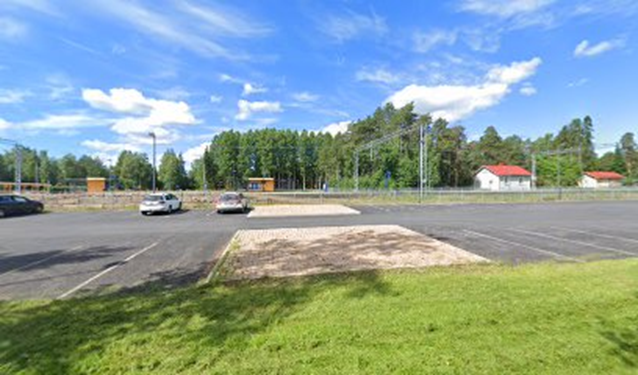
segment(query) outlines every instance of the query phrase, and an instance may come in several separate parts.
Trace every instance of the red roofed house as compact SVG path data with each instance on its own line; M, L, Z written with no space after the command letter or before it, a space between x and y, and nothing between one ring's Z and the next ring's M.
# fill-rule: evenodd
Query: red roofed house
M475 187L481 189L496 191L516 191L531 190L532 182L532 174L522 167L510 165L489 165L481 167L475 175Z
M580 186L584 188L616 188L622 186L622 181L625 177L615 172L597 171L591 172L585 172L579 183Z

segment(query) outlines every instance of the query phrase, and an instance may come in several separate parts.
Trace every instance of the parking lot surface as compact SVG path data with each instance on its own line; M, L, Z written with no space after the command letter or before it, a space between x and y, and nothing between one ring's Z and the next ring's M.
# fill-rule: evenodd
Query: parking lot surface
M244 215L219 215L205 211L186 211L171 215L144 217L135 212L55 213L32 216L13 217L0 220L0 299L33 298L67 298L119 288L170 287L196 281L205 276L215 256L221 252L238 229L260 229L383 224L400 225L435 238L494 261L515 264L538 261L581 262L602 259L615 259L638 256L638 202L607 202L603 203L556 203L552 204L411 206L405 205L352 207L362 213L354 216L274 218L248 218Z

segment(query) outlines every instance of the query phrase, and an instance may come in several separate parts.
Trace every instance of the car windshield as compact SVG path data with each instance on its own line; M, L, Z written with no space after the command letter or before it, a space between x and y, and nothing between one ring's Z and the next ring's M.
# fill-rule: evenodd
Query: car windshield
M144 201L147 201L154 202L162 200L163 198L162 196L152 195L147 195L146 197L145 195Z
M239 200L239 199L238 195L234 194L224 194L223 196L222 194L221 201L224 202L235 201Z

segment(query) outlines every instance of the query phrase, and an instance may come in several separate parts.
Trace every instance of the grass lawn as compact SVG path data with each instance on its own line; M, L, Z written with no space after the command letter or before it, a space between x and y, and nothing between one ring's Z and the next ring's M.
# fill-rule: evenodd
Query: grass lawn
M113 294L53 302L0 302L0 374L135 373L171 374L182 373L300 374L477 373L584 374L637 373L638 369L638 259L577 264L547 264L513 267L494 265L431 269L422 271L374 272L226 285L209 285L171 290L148 289L143 292Z

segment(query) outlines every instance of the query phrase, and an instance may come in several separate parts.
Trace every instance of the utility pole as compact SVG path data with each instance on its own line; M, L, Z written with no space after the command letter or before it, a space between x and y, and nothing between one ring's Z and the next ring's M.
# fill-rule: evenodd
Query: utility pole
M153 132L149 132L148 134L151 138L152 136L153 144L153 155L152 153L153 161L152 182L152 190L154 194L156 191L156 134Z
M532 188L535 189L536 189L537 185L537 177L536 158L536 153L532 153Z
M355 151L355 191L359 192L359 152L357 151Z
M16 192L17 194L21 194L22 181L22 166L23 160L22 149L21 145L20 145L16 143L15 147L16 153L16 165L15 176Z
M422 123L419 128L419 133L420 137L419 144L419 203L422 203L423 197L424 172L424 128Z

